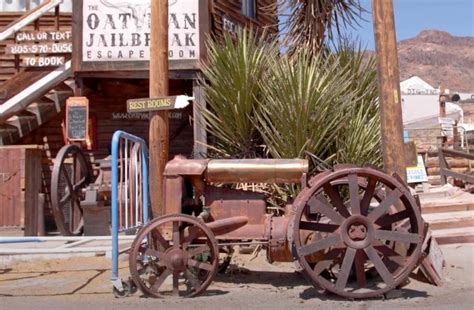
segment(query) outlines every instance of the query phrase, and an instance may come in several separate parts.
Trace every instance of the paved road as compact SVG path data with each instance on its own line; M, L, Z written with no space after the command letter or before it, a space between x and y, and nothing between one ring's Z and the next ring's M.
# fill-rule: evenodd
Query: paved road
M231 273L218 277L209 288L206 295L190 299L157 300L142 297L138 293L129 298L117 299L112 296L110 281L110 261L104 257L75 258L55 261L39 261L12 265L0 270L0 309L79 309L83 310L102 309L129 309L133 308L148 309L269 309L311 309L322 307L333 309L349 308L354 309L471 309L474 302L474 245L454 245L442 247L447 263L445 270L446 284L442 287L435 287L413 279L409 285L402 289L394 292L388 299L378 299L359 301L349 301L320 293L297 274L293 270L292 264L281 264L270 265L265 262L262 255L249 262L249 256L240 256L236 258L236 265L231 266ZM124 260L121 272L126 273L127 266Z

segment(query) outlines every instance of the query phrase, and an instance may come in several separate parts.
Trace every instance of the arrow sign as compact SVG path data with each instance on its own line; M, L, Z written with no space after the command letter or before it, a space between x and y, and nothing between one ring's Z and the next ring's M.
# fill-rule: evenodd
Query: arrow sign
M181 109L186 107L189 105L189 101L194 100L194 98L183 95L178 96L171 96L163 97L149 98L133 99L127 100L127 113L142 112L146 112L164 110Z

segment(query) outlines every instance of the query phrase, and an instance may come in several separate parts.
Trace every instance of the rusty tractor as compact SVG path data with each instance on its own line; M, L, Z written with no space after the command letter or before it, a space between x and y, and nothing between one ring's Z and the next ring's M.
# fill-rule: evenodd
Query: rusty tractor
M139 231L131 247L129 258L130 273L134 284L146 295L154 297L178 296L189 297L203 293L213 280L219 268L220 249L233 245L255 243L265 245L268 262L295 262L298 270L306 276L316 286L346 298L368 298L381 295L403 284L420 261L424 227L418 204L407 187L397 178L371 168L346 167L324 172L308 178L308 162L304 160L251 159L243 160L191 160L178 156L167 164L164 174L165 180L164 214L152 220ZM222 184L259 183L301 184L301 191L290 205L286 206L283 217L267 213L267 202L263 193L234 189Z

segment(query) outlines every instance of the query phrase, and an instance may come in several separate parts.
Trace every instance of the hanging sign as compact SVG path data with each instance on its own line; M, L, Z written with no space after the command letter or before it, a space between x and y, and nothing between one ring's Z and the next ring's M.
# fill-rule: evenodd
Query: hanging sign
M33 31L31 32L20 32L15 35L16 44L7 44L5 50L5 54L10 55L22 55L22 64L27 67L56 67L65 64L65 55L50 55L53 54L71 54L73 49L71 41L72 37L72 31Z
M150 31L151 17L150 0L119 1L101 0L84 0L83 13L83 61L88 62L95 61L99 62L118 61L137 61L150 60ZM169 60L198 60L200 55L199 45L200 41L199 24L199 1L193 0L178 0L169 2Z
M146 112L164 110L180 109L184 108L189 105L189 100L193 100L194 98L186 96L166 96L168 97L145 98L137 99L133 99L127 100L127 113L142 112Z
M89 100L85 97L70 97L66 102L66 129L67 139L70 141L86 141L87 139L88 128L89 110Z

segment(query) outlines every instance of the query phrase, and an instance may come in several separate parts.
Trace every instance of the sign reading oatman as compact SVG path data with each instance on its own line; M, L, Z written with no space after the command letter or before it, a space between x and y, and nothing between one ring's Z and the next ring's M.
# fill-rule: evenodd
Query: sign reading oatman
M150 29L151 17L150 0L83 0L78 2L82 7L78 10L81 14L80 21L81 38L80 43L81 64L77 71L101 71L138 69L133 65L127 66L127 62L146 62L146 67L150 58ZM198 69L204 46L203 41L209 29L207 9L207 0L169 0L169 49L170 69ZM117 66L109 65L105 67L99 64L111 63L118 62ZM91 62L100 65L90 66ZM139 71L146 68L139 66Z

